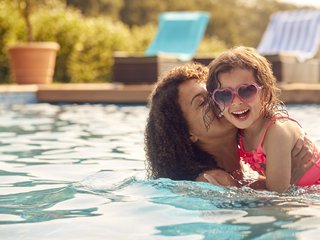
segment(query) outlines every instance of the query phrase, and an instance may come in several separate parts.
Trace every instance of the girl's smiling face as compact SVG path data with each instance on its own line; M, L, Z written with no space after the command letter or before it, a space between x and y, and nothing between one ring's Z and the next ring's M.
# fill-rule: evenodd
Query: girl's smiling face
M249 127L256 122L256 121L261 115L262 105L260 97L260 91L258 90L255 98L247 102L242 100L236 95L234 97L230 105L229 106L221 107L221 109L225 118L238 128L245 129ZM236 68L228 72L219 74L219 80L221 84L220 88L230 88L234 90L240 86L245 85L256 84L256 82L252 71L245 69L240 68Z

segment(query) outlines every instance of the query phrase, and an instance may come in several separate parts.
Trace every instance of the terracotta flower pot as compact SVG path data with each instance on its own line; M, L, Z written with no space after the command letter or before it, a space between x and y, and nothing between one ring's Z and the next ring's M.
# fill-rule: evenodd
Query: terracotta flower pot
M10 47L8 51L10 60L11 73L15 80L19 84L48 84L52 82L54 71L56 58L56 54L59 49L59 44L55 42L32 42L30 43L26 43L19 45Z

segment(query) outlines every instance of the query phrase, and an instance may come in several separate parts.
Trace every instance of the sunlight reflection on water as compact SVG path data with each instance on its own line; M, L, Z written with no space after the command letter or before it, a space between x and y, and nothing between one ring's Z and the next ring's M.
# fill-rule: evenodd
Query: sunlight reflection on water
M148 110L147 106L93 105L65 105L31 104L0 107L0 231L1 239L116 239L162 239L169 236L175 239L265 239L274 238L289 239L314 237L319 234L320 202L320 190L317 186L309 188L294 188L288 193L280 195L268 192L260 192L245 188L240 189L219 187L208 184L183 181L172 181L167 179L145 180L145 174L143 134ZM290 105L288 108L290 115L299 121L320 147L320 105Z

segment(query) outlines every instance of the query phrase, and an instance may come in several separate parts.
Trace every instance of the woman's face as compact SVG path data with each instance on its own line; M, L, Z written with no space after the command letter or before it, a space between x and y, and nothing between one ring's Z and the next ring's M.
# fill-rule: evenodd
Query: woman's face
M225 134L228 130L236 128L223 118L218 119L214 117L214 121L210 125L208 129L206 127L203 120L203 116L206 105L205 99L207 94L204 83L200 83L195 80L189 80L180 84L178 88L179 92L179 97L178 101L181 107L181 109L187 122L192 141L195 142L199 141L206 142L206 138L207 139L215 138Z

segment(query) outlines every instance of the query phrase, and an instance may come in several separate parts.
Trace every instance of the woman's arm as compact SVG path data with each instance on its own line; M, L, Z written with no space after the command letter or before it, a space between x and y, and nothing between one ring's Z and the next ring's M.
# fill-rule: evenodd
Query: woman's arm
M294 146L291 152L292 165L291 166L292 170L291 171L291 184L296 183L313 164L313 160L309 161L311 159L313 152L313 148L314 146L312 141L308 137L308 136L303 134L299 137ZM232 176L226 172L222 170L209 170L199 175L196 181L208 182L215 185L230 186L235 186L239 187L240 186L236 180ZM266 190L266 178L260 175L258 179L246 185L247 186L252 188L256 190Z
M258 175L260 176L256 179L258 180L253 181L250 183L245 186L247 186L255 190L267 190L266 185L266 178L264 176Z
M291 184L295 184L310 168L313 165L317 158L317 154L316 156L313 151L314 147L314 143L310 140L306 134L302 134L298 139L294 146L294 147L291 153L292 164L291 175Z

